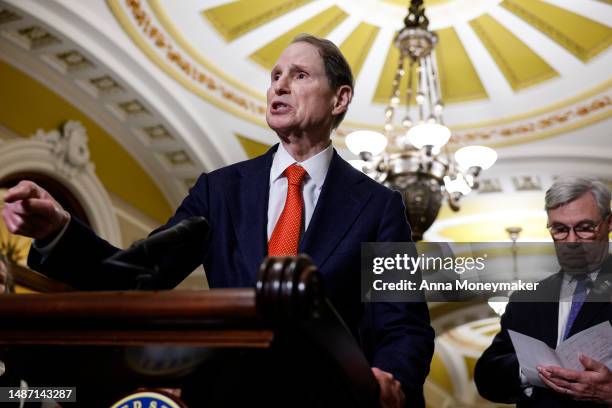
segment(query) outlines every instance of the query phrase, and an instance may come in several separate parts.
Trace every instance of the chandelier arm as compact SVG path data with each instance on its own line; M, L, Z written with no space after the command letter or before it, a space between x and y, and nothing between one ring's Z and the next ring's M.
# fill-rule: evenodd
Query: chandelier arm
M432 68L431 61L431 54L430 54L424 58L425 62L426 70L426 74L425 78L427 82L428 87L427 92L428 90L429 113L429 118L436 120L435 114L434 107L436 96L434 84Z
M410 112L410 106L413 94L413 84L414 64L415 64L414 60L410 59L410 62L408 67L409 71L408 76L408 82L406 92L406 116L412 123Z
M436 118L442 124L442 115L443 111L442 96L438 74L437 60L436 56L435 49L432 49L431 54L432 71L432 75L434 86L435 91L437 96L437 99L435 103L439 108L435 108Z
M425 97L424 90L425 86L423 62L420 58L418 61L418 66L417 70L418 74L418 82L417 103L418 111L419 115L418 118L420 123L424 122L424 102Z

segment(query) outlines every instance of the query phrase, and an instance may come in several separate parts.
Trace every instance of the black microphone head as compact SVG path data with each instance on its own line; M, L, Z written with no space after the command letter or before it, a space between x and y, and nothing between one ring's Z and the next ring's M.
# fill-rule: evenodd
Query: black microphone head
M209 231L209 224L205 217L201 216L193 216L180 221L174 226L169 229L175 229L177 233L186 238L191 237L195 237L199 238L206 237Z
M199 216L194 216L183 220L172 226L166 229L152 233L148 238L139 243L143 248L146 255L152 257L156 257L160 252L162 253L170 249L190 245L196 242L202 242L207 238L209 231L209 225L205 217Z

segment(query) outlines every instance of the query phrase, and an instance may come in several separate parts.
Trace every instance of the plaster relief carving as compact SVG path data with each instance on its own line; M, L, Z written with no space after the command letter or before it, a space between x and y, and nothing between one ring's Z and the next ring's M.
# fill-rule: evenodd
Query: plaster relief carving
M61 130L53 130L46 132L42 129L38 129L33 136L34 140L42 141L49 145L51 153L55 156L55 169L64 176L70 178L89 169L93 171L94 165L90 160L90 154L88 146L88 138L87 131L81 122L73 120L69 120L62 126Z

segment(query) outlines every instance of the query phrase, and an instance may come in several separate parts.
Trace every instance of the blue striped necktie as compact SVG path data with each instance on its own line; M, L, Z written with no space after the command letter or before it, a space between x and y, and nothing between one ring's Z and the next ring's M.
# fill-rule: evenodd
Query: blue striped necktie
M563 339L565 340L568 336L575 320L582 306L585 301L587 294L587 284L589 280L586 274L581 274L573 277L573 279L577 281L577 284L572 298L572 302L570 311L566 325Z

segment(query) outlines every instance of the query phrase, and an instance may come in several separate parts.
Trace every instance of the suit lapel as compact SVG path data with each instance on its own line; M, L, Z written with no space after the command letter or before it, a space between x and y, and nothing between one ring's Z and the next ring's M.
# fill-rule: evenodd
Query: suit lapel
M260 265L267 254L267 211L269 196L269 177L273 156L277 146L273 146L265 155L247 163L246 167L240 170L241 176L236 186L237 190L234 195L238 200L226 200L230 206L233 224L239 243L239 247L244 257L248 272L254 281Z
M559 298L562 281L562 272L557 272L542 290L546 292L543 296L551 301L536 303L536 309L539 313L539 318L534 321L541 323L541 337L538 338L552 348L556 348L558 333L559 303Z
M609 294L599 294L592 290L591 290L585 302L582 306L570 331L569 336L570 336L592 326L592 323L597 317L604 307L609 306ZM605 280L612 281L612 257L609 256L602 266L601 270L597 277L593 287L596 288Z
M364 185L361 178L347 162L340 158L335 150L331 163L320 195L308 228L305 232L299 248L299 252L308 254L313 260L316 266L321 268L332 252L336 248L360 214L372 194Z

